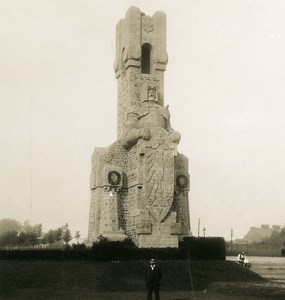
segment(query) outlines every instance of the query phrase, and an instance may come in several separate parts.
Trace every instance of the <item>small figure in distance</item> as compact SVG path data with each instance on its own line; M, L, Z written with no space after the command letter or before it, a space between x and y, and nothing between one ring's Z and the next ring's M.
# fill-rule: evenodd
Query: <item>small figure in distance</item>
M252 265L249 262L249 261L246 257L245 253L242 250L238 255L237 259L237 263L238 263L244 267L248 267L248 268Z
M237 262L243 266L244 266L245 254L243 251L239 253L237 258Z
M155 300L160 300L159 292L160 282L162 275L161 268L156 265L156 263L155 259L151 259L150 261L150 265L148 267L146 271L146 276L147 296L147 300L152 300L152 294L154 291L155 296Z

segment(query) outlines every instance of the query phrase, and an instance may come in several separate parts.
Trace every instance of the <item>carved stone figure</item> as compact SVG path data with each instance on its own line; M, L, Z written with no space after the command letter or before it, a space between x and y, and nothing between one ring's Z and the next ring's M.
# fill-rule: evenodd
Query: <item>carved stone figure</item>
M156 87L149 85L147 87L147 99L143 100L139 107L132 107L130 111L127 114L127 119L126 123L127 131L126 135L123 140L124 146L127 148L131 146L136 143L139 138L143 138L145 140L149 140L151 137L151 128L162 128L166 130L169 134L169 139L174 143L178 144L180 140L180 133L173 130L170 124L170 114L168 108L168 106L164 107L158 104Z
M177 146L181 138L180 134L171 127L168 106L164 107L164 96L163 92L164 78L168 57L166 51L166 15L161 12L156 12L152 17L146 16L137 7L131 7L126 14L126 18L120 21L117 26L115 71L118 82L118 140L107 148L96 148L92 157L91 192L88 243L92 244L100 234L115 240L131 237L139 247L178 247L178 241L191 234L188 197L189 187L188 161L185 156L177 152Z

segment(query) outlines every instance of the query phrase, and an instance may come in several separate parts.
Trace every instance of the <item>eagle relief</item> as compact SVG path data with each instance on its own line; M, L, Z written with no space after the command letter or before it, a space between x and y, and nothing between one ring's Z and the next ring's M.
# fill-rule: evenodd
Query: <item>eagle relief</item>
M159 142L152 143L151 140L146 142L146 152L144 156L145 158L144 165L145 163L145 175L144 188L146 200L146 207L154 218L159 222L163 221L172 206L174 190L174 176L173 172L174 168L174 161L175 147L166 145L167 138L169 138L169 134L164 128L156 128L151 131L153 141L157 139L161 141ZM160 139L162 135L164 137Z
M156 221L161 222L167 215L172 205L174 190L174 157L176 154L176 147L180 140L180 135L178 131L173 130L170 124L170 115L168 107L164 107L158 104L158 91L155 83L148 81L142 87L142 96L140 105L136 107L127 114L127 119L126 123L129 129L123 139L123 143L127 149L137 143L145 150L144 159L144 173L143 190L145 202L145 206Z

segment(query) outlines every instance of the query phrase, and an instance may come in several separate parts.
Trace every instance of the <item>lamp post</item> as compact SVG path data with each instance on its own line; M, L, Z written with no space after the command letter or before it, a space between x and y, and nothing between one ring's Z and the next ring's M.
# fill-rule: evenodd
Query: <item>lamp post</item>
M203 236L205 237L206 232L206 228L204 226L203 231Z
M233 229L231 229L231 253L233 250Z

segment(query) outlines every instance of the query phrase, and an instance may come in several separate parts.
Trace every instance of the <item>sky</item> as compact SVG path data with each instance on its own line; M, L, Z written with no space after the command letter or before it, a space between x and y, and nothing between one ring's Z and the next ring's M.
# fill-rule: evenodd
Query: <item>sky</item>
M285 83L285 2L281 0L159 0L155 1L65 0L0 0L0 210L0 219L12 218L22 222L29 219L31 224L42 223L45 231L68 223L73 234L79 229L82 237L87 236L90 199L89 180L91 168L91 156L95 147L106 147L116 141L117 107L117 84L113 68L115 52L115 27L130 6L137 6L150 17L158 10L167 13L167 49L169 60L165 76L165 105L169 105L172 127L181 133L181 140L177 150L189 158L189 169L191 178L190 203L191 230L196 237L200 218L200 236L204 227L208 236L221 236L230 241L231 228L234 239L243 237L251 227L263 224L284 226L285 196Z

